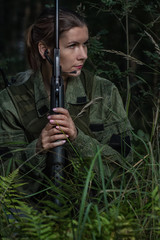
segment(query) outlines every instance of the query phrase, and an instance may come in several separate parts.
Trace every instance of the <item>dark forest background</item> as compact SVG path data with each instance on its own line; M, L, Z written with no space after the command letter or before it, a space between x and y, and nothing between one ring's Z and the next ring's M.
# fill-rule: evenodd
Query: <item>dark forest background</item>
M141 0L132 1L126 0L98 0L89 1L85 0L81 1L79 0L69 1L59 0L60 6L66 7L77 11L85 16L89 26L91 41L89 52L90 60L88 66L96 71L100 74L112 81L118 86L126 107L129 106L130 115L130 119L136 129L141 129L148 133L152 128L153 112L159 93L159 60L160 24L160 5L159 1L151 0L153 1ZM24 40L26 28L35 20L45 6L53 5L55 1L47 0L18 0L14 1L10 0L0 0L0 66L5 72L8 77L13 75L20 71L24 71L27 67L25 52L25 42Z

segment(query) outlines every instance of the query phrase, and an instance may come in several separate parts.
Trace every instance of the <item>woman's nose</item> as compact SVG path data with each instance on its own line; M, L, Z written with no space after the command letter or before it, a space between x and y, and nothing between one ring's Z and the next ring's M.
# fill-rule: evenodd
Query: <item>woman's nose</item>
M81 46L79 50L79 52L78 59L82 59L85 60L88 58L87 51L87 47L85 46Z

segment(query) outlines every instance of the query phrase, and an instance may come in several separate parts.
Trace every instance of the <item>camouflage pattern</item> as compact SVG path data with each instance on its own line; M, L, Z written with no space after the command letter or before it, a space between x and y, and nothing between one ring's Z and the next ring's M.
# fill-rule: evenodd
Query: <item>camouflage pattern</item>
M38 137L41 131L47 123L47 115L49 111L49 105L48 96L43 83L41 72L33 73L29 71L17 76L16 84L5 89L0 92L0 100L1 104L0 111L0 140L1 162L1 170L0 174L4 175L18 167L24 182L29 183L23 186L23 191L29 194L34 193L40 189L42 180L44 177L44 172L46 165L46 160L47 154L36 154L35 148ZM130 153L125 160L115 149L108 145L113 134L129 135L132 128L126 115L121 98L117 89L114 84L107 80L93 75L87 71L83 71L80 77L70 77L68 81L67 88L65 95L65 108L69 111L78 131L78 135L71 145L68 141L65 146L67 150L69 159L79 159L79 155L84 163L89 165L90 161L95 155L98 147L101 151L103 162L106 167L105 173L106 177L112 172L116 166L126 164L130 158ZM108 170L108 164L110 164L110 169Z

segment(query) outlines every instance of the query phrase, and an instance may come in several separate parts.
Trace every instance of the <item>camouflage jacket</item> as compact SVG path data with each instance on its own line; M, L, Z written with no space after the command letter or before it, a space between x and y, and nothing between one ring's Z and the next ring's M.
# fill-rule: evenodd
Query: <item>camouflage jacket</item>
M69 78L65 95L65 108L69 111L78 131L78 136L71 144L67 142L66 147L69 159L76 159L79 155L87 165L95 155L98 147L100 149L104 165L110 164L110 169L127 162L130 156L129 149L123 154L124 149L120 145L121 139L124 138L129 146L128 139L132 128L126 115L121 98L117 89L114 84L107 80L93 75L87 71L83 71L80 77L73 77ZM47 116L49 109L49 103L48 96L43 83L41 72L34 73L28 71L18 75L16 84L5 89L0 92L0 100L1 104L0 111L0 143L1 165L1 175L4 175L18 167L24 182L30 183L23 186L23 191L30 194L39 190L43 176L43 172L46 166L46 160L47 154L36 154L35 148L37 140L41 131L47 123Z

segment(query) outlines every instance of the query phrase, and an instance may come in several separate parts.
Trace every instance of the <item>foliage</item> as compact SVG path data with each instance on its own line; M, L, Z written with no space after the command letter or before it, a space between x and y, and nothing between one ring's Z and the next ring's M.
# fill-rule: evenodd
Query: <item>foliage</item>
M109 208L107 212L103 210L98 210L98 206L95 204L87 204L86 199L86 194L88 190L88 186L95 160L95 158L91 165L88 176L87 176L82 199L80 210L76 218L69 210L63 209L60 211L55 211L51 200L45 202L45 207L43 211L37 210L22 200L21 195L18 191L19 184L17 184L18 172L17 170L7 177L1 177L0 190L2 195L1 200L1 219L0 223L1 229L1 239L65 239L78 239L76 240L85 239L131 239L135 239L133 227L135 222L122 214L117 214L117 210L114 205Z
M96 67L97 73L107 78L115 83L118 87L122 96L127 111L129 106L129 117L136 131L141 128L147 134L151 133L153 116L159 97L159 81L158 81L160 73L159 68L160 49L159 46L159 20L160 22L159 13L160 4L159 1L150 1L136 0L138 1L122 0L117 1L111 0L102 0L98 2L96 1L89 2L85 1L86 6L93 12L93 19L91 15L91 20L92 22L96 12L101 22L99 25L98 31L91 42L92 47L89 53L93 63ZM96 28L96 22L93 27Z
M30 202L26 201L26 196L20 192L19 187L23 184L19 182L18 170L6 177L0 177L0 203L1 201L0 210L1 214L0 223L0 233L1 239L59 239L74 240L97 239L115 240L120 239L124 240L147 239L159 239L160 235L160 224L159 220L160 208L159 204L160 200L160 192L157 184L158 182L159 165L155 165L155 160L151 145L147 137L145 141L142 141L143 133L139 131L139 136L134 136L141 141L141 145L145 151L141 152L133 149L135 159L140 159L133 165L129 164L122 172L120 178L120 185L115 184L111 175L110 183L105 181L104 174L104 168L99 149L88 170L81 172L81 178L83 178L82 184L77 175L78 169L76 165L75 174L69 183L63 186L63 190L62 194L64 199L64 204L60 207L56 206L53 202L54 197L52 192L48 193L49 198L38 203L43 205L30 205ZM101 184L97 182L93 169L95 164L99 164L99 172L101 180ZM66 196L69 194L70 201L66 202ZM94 190L95 195L90 194L91 190ZM144 152L149 154L144 156ZM77 192L82 192L78 196Z

